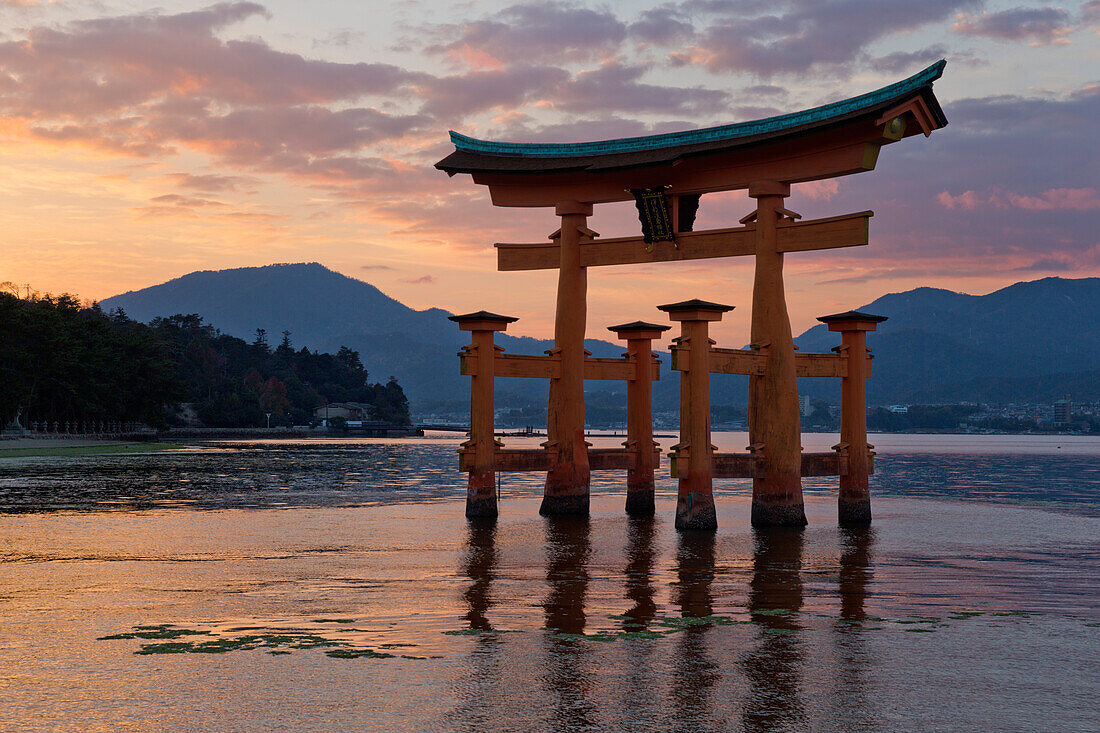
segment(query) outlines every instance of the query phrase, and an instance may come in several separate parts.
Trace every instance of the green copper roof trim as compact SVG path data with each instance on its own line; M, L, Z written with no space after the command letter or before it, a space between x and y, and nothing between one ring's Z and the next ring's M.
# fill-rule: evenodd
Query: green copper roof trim
M947 60L941 60L907 79L859 96L803 111L752 121L680 132L582 143L516 143L479 140L450 130L450 138L457 150L494 155L520 157L574 157L631 152L717 141L780 131L826 120L832 117L858 111L918 90L940 78Z

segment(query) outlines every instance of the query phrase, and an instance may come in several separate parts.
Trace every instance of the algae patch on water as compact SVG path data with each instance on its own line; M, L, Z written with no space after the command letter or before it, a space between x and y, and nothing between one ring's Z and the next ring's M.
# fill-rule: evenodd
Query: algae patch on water
M220 654L238 651L265 649L272 655L289 655L295 650L324 649L327 656L342 659L370 658L377 659L400 657L410 659L423 659L428 658L408 655L397 655L352 643L348 640L335 638L318 633L287 631L240 634L216 634L210 630L188 629L167 624L134 626L132 631L104 636L99 640L113 640L134 639L147 640L134 653L138 655L177 654ZM347 623L351 621L326 620L335 623ZM187 639L187 637L204 637L200 639ZM415 646L403 644L389 646Z

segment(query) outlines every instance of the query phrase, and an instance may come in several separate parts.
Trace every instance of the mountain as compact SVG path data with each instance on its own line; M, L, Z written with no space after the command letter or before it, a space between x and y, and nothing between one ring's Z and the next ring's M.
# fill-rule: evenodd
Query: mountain
M924 287L886 295L856 309L890 318L867 337L875 357L867 394L870 404L964 401L1045 401L1066 392L1078 399L1100 398L1100 383L1086 375L1100 364L1100 278L1067 279L1049 278L1015 284L981 297ZM794 340L802 352L826 351L839 343L839 335L819 324ZM838 388L821 380L803 380L800 389L814 396L838 395Z
M1100 399L1100 278L1050 278L1018 283L981 297L926 287L883 296L856 309L889 317L867 340L876 357L867 392L870 404L970 401L1048 401L1065 393L1076 399ZM123 308L132 319L147 321L158 316L197 313L223 332L251 340L257 328L264 328L274 344L285 329L291 332L294 345L335 352L342 344L357 350L374 380L396 375L414 404L437 400L460 403L468 397L467 379L458 374L455 353L469 338L447 319L449 312L435 308L419 311L406 306L371 285L310 263L196 272L156 286L102 300L103 309ZM543 380L510 379L502 381L498 399L545 400L547 385ZM712 380L714 404L744 405L747 388L745 377L716 377ZM802 352L827 352L839 343L839 336L820 324L795 339ZM553 342L498 334L497 342L510 353L542 354ZM667 374L655 387L655 409L674 409L678 399L678 379ZM802 379L801 392L836 402L839 395L838 380ZM590 339L585 345L596 356L620 356L623 345ZM592 383L590 391L622 392L625 386L615 382Z
M257 328L264 328L272 345L277 344L283 331L290 331L293 346L335 352L342 344L358 351L372 379L382 380L395 375L412 401L466 399L469 379L458 374L456 353L470 338L448 319L450 312L436 308L417 311L388 296L370 284L327 269L316 262L194 272L159 285L114 296L99 303L105 311L121 308L132 319L145 322L160 316L197 313L222 332L252 341ZM496 341L510 353L540 354L553 346L552 341L498 334ZM539 380L510 380L505 389L524 397L545 399L547 385ZM621 345L591 339L585 345L595 356L620 356L623 350Z

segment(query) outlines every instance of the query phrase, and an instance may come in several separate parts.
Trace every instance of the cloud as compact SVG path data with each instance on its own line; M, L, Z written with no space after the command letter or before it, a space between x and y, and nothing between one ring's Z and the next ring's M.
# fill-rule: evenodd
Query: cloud
M428 80L416 88L418 92L426 101L422 111L445 120L458 118L487 109L517 107L538 99L569 79L571 75L563 69L552 66L533 66L519 65L505 69L480 70Z
M948 55L947 47L942 44L936 44L914 52L896 52L871 59L874 68L884 72L895 73L903 73L916 67L928 65ZM957 60L953 54L953 60Z
M965 35L985 37L1003 41L1018 41L1029 40L1041 45L1069 42L1064 36L1070 32L1070 15L1065 9L1053 7L1019 7L994 13L983 12L979 15L961 13L957 15L953 28L955 32Z
M926 139L920 136L883 147L874 173L847 177L827 204L802 197L797 190L787 205L808 217L874 208L869 247L823 253L819 261L822 267L852 266L861 271L909 267L950 274L985 270L985 277L1005 276L1040 259L1070 262L1077 271L1089 271L1099 264L1100 188L1096 186L1095 158L1081 153L1094 147L1093 121L1100 116L1100 87L1087 87L1059 98L1008 95L958 100L944 105L951 124Z
M944 190L937 195L938 202L945 208L972 211L984 206L1002 209L1012 207L1028 211L1086 211L1100 209L1100 192L1093 188L1052 188L1035 195L1024 195L995 188L983 194L970 190L955 196Z
M208 153L221 162L324 181L376 178L393 167L386 162L358 157L367 146L406 135L431 122L425 115L386 113L373 106L359 106L363 98L408 95L409 85L429 77L388 64L328 62L274 50L261 40L222 40L218 34L230 24L268 14L261 4L234 1L169 16L158 11L72 22L60 27L33 27L24 38L0 43L0 113L38 139L86 146L129 156L165 156L181 147ZM178 185L195 187L199 182L180 179Z
M745 94L753 96L786 96L788 92L784 87L771 84L761 84L747 87L741 91Z
M486 18L455 25L437 26L428 30L438 41L427 48L428 53L442 53L471 66L500 69L507 63L535 64L548 61L558 64L571 61L582 61L612 53L627 36L627 27L610 12L585 8L559 2L530 2L510 6Z
M698 64L714 72L737 71L749 72L766 79L782 74L805 74L817 68L842 68L861 58L866 48L876 41L891 34L918 29L926 25L944 20L964 8L979 4L979 0L929 0L925 2L852 0L793 0L777 9L773 4L695 3L695 6L718 15L697 37L693 45L670 55L670 60L677 65Z
M571 81L558 86L552 98L554 107L577 113L601 112L606 111L683 113L697 115L714 112L724 108L728 101L728 93L697 87L671 87L646 84L639 81L646 71L646 67L625 65L617 61L606 62L596 69L580 72Z
M402 282L410 284L432 284L436 283L436 278L430 275L424 275L419 277L402 279Z
M373 265L362 265L359 269L366 271L373 271L390 270L394 269L390 266L386 265L371 264Z
M1073 262L1067 259L1051 258L1040 258L1026 265L1014 268L1013 272L1064 272L1074 270L1075 266Z
M180 188L203 192L213 192L236 191L243 185L255 184L256 180L248 177L212 174L170 173L159 177Z
M629 35L632 39L645 43L657 45L668 45L692 38L695 30L687 15L680 9L670 5L664 5L643 11L638 20L630 24L628 28Z

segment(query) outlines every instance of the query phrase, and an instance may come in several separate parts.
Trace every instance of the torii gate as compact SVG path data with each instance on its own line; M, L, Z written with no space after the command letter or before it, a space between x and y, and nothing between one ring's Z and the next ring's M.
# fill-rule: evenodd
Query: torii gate
M535 144L483 141L450 132L456 151L435 165L450 175L470 173L475 183L488 186L493 205L513 207L553 207L562 224L546 244L497 244L499 271L558 269L554 358L560 362L549 383L548 436L552 450L541 513L587 513L590 475L589 453L584 434L585 329L587 272L590 267L749 255L755 256L751 327L751 343L764 362L750 377L749 430L757 461L753 481L752 525L804 525L796 358L783 287L782 267L785 253L867 245L870 211L808 221L783 206L793 183L820 180L874 170L881 147L921 132L926 136L948 123L931 89L947 63L942 60L906 80L860 96L808 110L755 121L691 131L587 143ZM695 232L692 227L701 194L745 188L758 205L737 227ZM644 236L600 240L586 225L594 204L632 200L637 201ZM678 528L713 528L713 518L683 514L677 509ZM685 446L681 449L711 451L710 446Z

